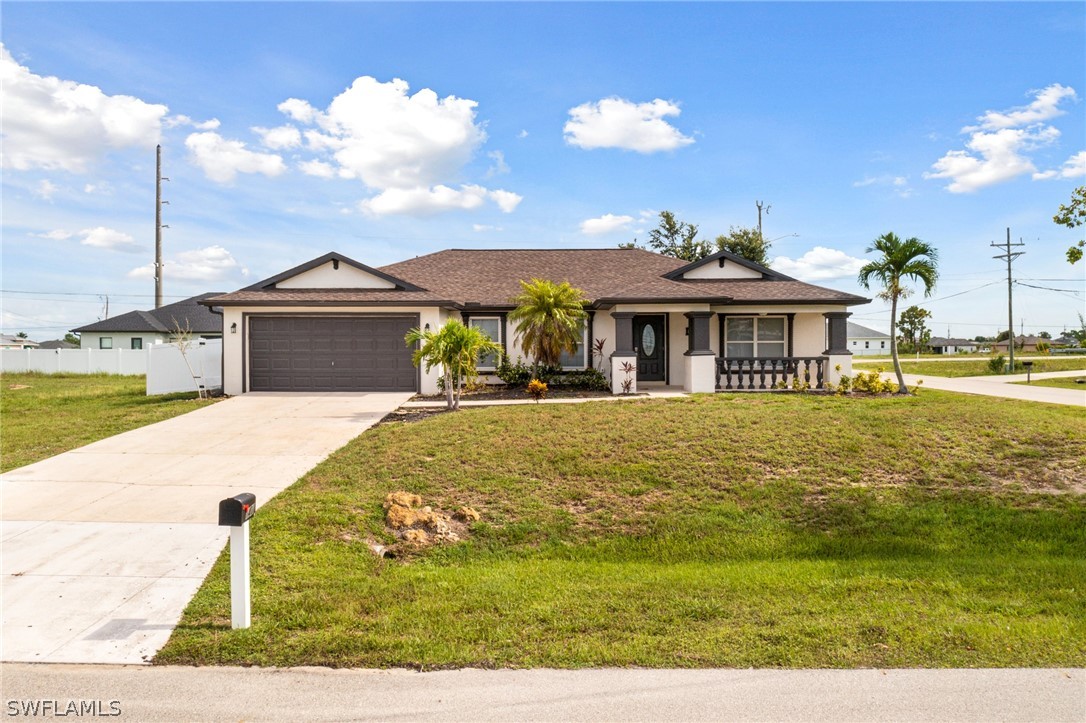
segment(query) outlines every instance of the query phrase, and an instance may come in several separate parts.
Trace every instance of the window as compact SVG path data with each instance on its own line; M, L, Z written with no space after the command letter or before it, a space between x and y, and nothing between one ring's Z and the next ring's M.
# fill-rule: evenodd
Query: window
M583 320L582 324L580 340L577 344L576 351L571 354L566 351L563 351L560 358L560 365L566 369L583 369L587 367L585 350L586 346L587 320Z
M131 338L131 350L143 350L143 342L142 338Z
M501 343L501 321L500 317L470 317L469 322L470 326L481 330L492 340ZM480 358L477 365L479 369L495 369L498 362L498 358L496 354L489 354Z
M865 341L864 343L864 347L865 349L869 349L870 347L870 343L869 341Z
M113 349L112 337L100 337L99 342L99 349Z
M885 349L886 345L886 343L887 342L884 341L880 342L880 348L881 348Z
M727 317L725 327L725 356L729 358L754 357L780 358L786 356L785 317Z

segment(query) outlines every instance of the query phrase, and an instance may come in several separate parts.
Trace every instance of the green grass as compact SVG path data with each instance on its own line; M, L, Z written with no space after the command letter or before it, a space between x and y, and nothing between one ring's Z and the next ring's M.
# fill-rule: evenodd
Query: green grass
M849 398L779 395L713 395L679 399L469 409L413 423L380 426L353 441L259 511L252 524L253 627L230 630L227 553L219 559L156 663L444 667L477 666L821 667L1070 666L1086 660L1086 414L1077 409L928 391L914 398ZM469 539L405 559L379 560L366 549L366 538L387 542L380 501L397 488L420 493L425 503L449 510L467 504L483 512Z
M902 373L944 377L961 377L991 375L995 374L988 367L988 358L966 361L946 360L942 361L932 360L910 361L902 359ZM1086 358L1038 358L1034 357L1033 373L1056 371L1086 370ZM884 360L875 362L854 360L852 368L856 371L869 371L878 368L888 372L894 371L892 361ZM1026 373L1023 368L1019 373Z
M1041 386L1068 389L1074 389L1080 391L1086 391L1086 384L1082 383L1076 383L1076 377L1062 377L1064 378L1034 379L1028 383L1028 385L1035 386ZM1027 381L1015 382L1017 384L1027 385ZM1084 372L1083 377L1077 377L1078 378L1086 377L1086 372Z
M26 465L116 434L179 415L211 402L196 400L196 393L145 396L145 376L19 373L4 373L0 378L0 416L3 422L0 437L0 472Z

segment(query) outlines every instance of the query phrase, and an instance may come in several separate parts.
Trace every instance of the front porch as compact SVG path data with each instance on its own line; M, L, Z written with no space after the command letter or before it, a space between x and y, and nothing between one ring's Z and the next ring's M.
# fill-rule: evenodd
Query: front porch
M644 385L659 383L680 387L688 393L706 393L718 391L768 391L784 389L823 389L830 384L838 384L842 375L851 375L851 355L847 349L847 319L850 313L839 308L730 308L718 310L704 306L695 310L647 307L616 309L602 319L597 314L598 331L613 323L615 345L610 357L612 393L635 392Z

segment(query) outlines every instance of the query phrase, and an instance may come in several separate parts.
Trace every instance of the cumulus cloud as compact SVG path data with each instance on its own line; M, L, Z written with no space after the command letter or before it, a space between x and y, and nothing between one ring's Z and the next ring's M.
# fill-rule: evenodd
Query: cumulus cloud
M487 153L487 155L493 162L486 172L486 177L489 178L493 176L509 173L511 169L507 164L501 151L496 150Z
M671 116L678 116L681 111L677 104L659 99L639 104L617 97L611 97L592 103L586 103L568 110L570 118L563 128L566 143L585 149L606 148L619 148L645 153L672 150L694 143L694 139L686 136L664 119Z
M260 136L262 144L266 147L273 150L288 149L297 147L301 145L302 139L300 131L296 127L289 125L285 125L274 128L253 127L252 130Z
M247 276L250 272L239 264L230 252L220 246L215 245L204 248L182 252L164 262L164 277L182 280L201 281L217 281ZM128 271L127 276L131 278L154 278L154 264L148 264Z
M180 114L166 118L164 122L165 127L170 128L185 126L189 126L201 131L214 130L220 127L221 124L219 120L214 118L206 121L196 121L186 115Z
M32 194L37 197L47 201L51 201L53 196L58 189L57 186L47 179L42 179L32 191Z
M896 176L888 174L877 176L865 176L865 178L852 184L854 188L875 187L888 187L892 189L896 195L902 198L910 198L913 194L913 189L910 187L907 176Z
M331 164L318 160L311 160L298 163L298 167L304 174L324 178L333 178L336 174L336 170Z
M1055 84L1033 93L1034 99L1031 103L1004 111L988 111L978 117L978 124L964 127L961 132L969 136L964 150L950 150L932 165L932 171L924 174L925 179L949 179L950 183L944 188L953 193L968 193L1030 173L1035 180L1059 177L1070 164L1070 172L1074 175L1076 156L1069 160L1064 170L1039 172L1029 154L1036 149L1054 144L1060 138L1060 131L1044 122L1065 113L1059 106L1065 100L1077 98L1073 88Z
M377 194L358 204L364 212L377 215L394 214L425 215L446 211L478 209L490 200L505 212L513 211L522 197L506 190L492 190L473 184L452 186L487 137L482 125L476 122L476 101L449 95L441 99L431 88L410 94L408 83L398 78L383 84L371 76L361 76L322 110L301 99L291 98L279 104L278 109L293 120L309 127L302 134L305 149L321 157L303 162L303 172L330 178L332 168L340 178L357 179ZM494 162L487 177L509 171L500 151L489 154Z
M32 234L38 237L51 240L66 240L72 237L74 235L67 231L58 229L39 234Z
M773 270L808 282L855 277L865 262L861 259L850 256L843 251L817 246L797 259L781 256L775 258L770 265Z
M6 48L0 45L0 106L3 118L3 148L0 166L17 170L42 169L84 173L109 150L131 147L152 148L160 139L163 119L168 111L167 106L147 103L137 98L124 95L107 95L100 88L54 77L40 76L16 62Z
M365 213L373 215L402 214L423 216L454 210L472 210L480 208L487 199L493 200L503 212L511 213L522 199L516 194L503 190L491 191L479 185L464 185L457 189L440 184L431 188L420 187L403 189L397 188L390 188L373 197L359 202L359 208Z
M80 244L96 248L126 252L139 252L143 247L129 234L107 227L100 226L93 228L81 230L77 235L81 236Z
M1062 179L1071 179L1086 176L1086 151L1081 151L1064 162L1061 168L1033 174L1032 179L1037 180Z
M280 155L255 152L247 149L243 142L225 139L215 132L193 133L187 137L185 143L190 152L192 161L201 168L209 179L221 183L232 183L238 173L260 173L266 176L273 177L281 174L287 169Z
M627 215L616 215L608 213L600 217L587 219L581 222L580 227L581 234L590 235L602 235L626 228L630 223L634 221L634 217Z

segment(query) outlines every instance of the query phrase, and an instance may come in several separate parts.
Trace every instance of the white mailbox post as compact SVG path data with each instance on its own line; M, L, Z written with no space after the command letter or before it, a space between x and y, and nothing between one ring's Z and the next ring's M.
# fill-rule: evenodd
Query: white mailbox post
M255 496L251 493L242 493L233 497L222 500L219 505L219 526L230 526L231 594L231 616L233 629L245 629L251 626L250 588L249 521L255 512Z

